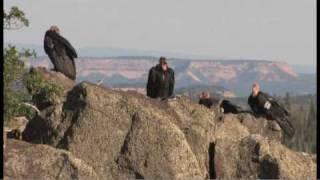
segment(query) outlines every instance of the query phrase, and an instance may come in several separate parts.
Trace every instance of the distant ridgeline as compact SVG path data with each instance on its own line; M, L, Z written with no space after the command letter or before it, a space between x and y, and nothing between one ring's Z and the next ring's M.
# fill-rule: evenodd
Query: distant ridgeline
M262 86L263 90L271 94L283 95L287 92L295 94L314 94L316 91L316 74L298 74L286 63L280 62L253 60L195 60L186 59L168 58L169 65L175 69L176 83L175 87L176 93L187 93L189 87L198 87L197 89L212 87L218 87L219 91L226 91L230 94L238 97L247 96L250 92L250 87L253 82L259 82ZM112 57L102 58L84 57L76 59L77 73L77 82L85 80L92 82L96 82L103 79L104 84L111 87L117 87L121 86L127 88L145 88L145 85L149 69L157 63L158 58L150 56L124 56L120 57ZM37 57L39 58L26 60L27 66L42 66L51 68L52 66L47 57Z

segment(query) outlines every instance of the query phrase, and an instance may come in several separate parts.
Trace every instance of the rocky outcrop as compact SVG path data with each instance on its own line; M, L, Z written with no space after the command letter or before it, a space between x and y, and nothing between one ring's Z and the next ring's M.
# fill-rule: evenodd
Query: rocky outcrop
M316 179L316 165L310 156L303 153L290 150L278 141L268 139L257 134L247 136L239 141L228 139L217 139L215 148L214 161L216 177L220 179L296 179Z
M259 135L251 135L241 140L239 147L239 162L237 162L238 168L237 177L248 179L246 178L273 179L315 179L316 175L316 165L310 157L304 153L291 151L283 145L278 141L270 140L263 137Z
M47 119L39 118L29 125L30 129L25 132L27 140L49 144L55 147L62 148L70 151L93 166L101 177L116 178L123 177L124 173L122 169L129 169L126 176L130 177L138 175L144 177L174 178L179 177L183 178L190 177L201 176L198 162L187 142L182 131L174 124L171 116L173 112L167 113L158 109L165 108L166 104L140 97L136 94L127 95L122 92L116 92L101 87L86 83L82 83L75 87L68 96L66 103L59 107L56 106L61 112L60 116L51 116ZM33 131L32 137L28 133L35 129L33 124L38 124L43 121L44 131ZM43 127L39 126L38 130ZM206 176L202 173L202 177Z
M81 160L75 157L69 152L51 147L47 145L35 145L27 143L22 141L8 139L7 146L4 152L4 179L70 179L99 179L92 167Z
M262 118L256 118L249 114L227 115L221 114L215 109L211 109L192 103L187 97L178 97L174 100L164 101L158 101L134 92L128 92L116 91L89 83L83 82L73 87L61 102L48 107L42 110L40 115L30 121L24 133L24 140L34 143L46 144L69 152L93 168L100 179L122 179L135 178L158 179L183 179L190 178L195 179L220 178L253 178L272 177L299 179L306 177L315 178L315 163L310 156L289 150L280 143L281 131L277 125ZM294 169L301 169L294 173Z

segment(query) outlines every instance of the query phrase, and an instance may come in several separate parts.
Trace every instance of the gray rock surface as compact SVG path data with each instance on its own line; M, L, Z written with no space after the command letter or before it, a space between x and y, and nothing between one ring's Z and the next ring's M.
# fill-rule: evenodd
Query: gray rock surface
M93 168L82 160L75 157L69 152L64 150L57 149L47 145L38 145L32 144L22 141L8 139L6 148L4 152L4 179L22 179L26 180L37 179L46 179L50 180L59 179L99 179Z

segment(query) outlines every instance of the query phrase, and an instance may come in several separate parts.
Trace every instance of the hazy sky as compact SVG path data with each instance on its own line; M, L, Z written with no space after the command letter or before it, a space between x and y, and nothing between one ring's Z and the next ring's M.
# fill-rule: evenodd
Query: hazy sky
M59 26L62 34L77 48L86 47L102 47L125 48L175 52L217 57L276 60L283 61L293 64L316 64L316 0L203 0L199 1L193 0L162 0L158 1L146 0L53 0L4 0L5 9L13 5L19 6L26 14L30 21L30 27L15 31L4 31L4 38L5 42L36 44L42 45L44 33L50 25L55 24Z

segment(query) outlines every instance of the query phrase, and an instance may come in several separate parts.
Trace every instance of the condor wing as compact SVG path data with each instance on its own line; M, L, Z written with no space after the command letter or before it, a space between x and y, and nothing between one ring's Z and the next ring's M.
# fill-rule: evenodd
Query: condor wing
M69 41L55 32L51 31L47 31L45 36L50 38L48 39L52 39L56 45L60 46L60 48L64 48L68 56L73 59L78 57L76 51ZM47 41L48 46L50 46L50 41L51 40ZM45 37L45 42L46 40L46 38Z

